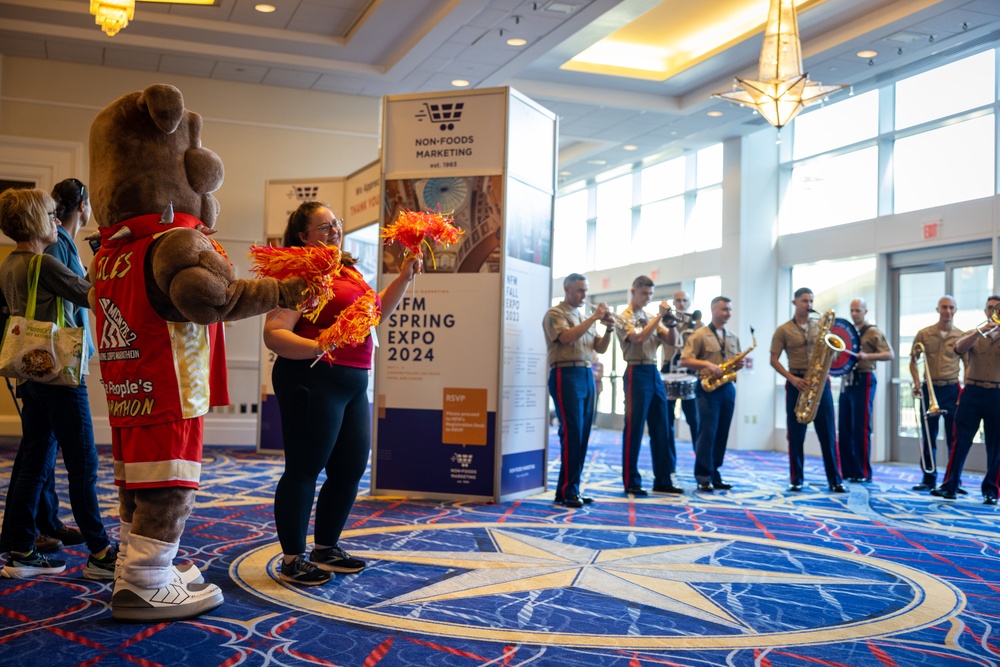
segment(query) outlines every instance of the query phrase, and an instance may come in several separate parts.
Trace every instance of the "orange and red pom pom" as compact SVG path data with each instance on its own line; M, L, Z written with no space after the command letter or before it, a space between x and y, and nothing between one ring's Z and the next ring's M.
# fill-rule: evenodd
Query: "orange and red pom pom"
M306 298L298 307L301 312L317 314L333 295L334 279L340 274L342 266L340 249L335 246L309 246L278 248L270 246L252 245L249 251L252 261L250 270L255 276L282 279L298 276L307 283Z
M336 321L316 338L316 342L325 353L322 357L330 361L334 358L333 354L336 349L350 346L354 347L362 344L370 333L371 328L379 324L381 315L374 291L370 290L343 310Z

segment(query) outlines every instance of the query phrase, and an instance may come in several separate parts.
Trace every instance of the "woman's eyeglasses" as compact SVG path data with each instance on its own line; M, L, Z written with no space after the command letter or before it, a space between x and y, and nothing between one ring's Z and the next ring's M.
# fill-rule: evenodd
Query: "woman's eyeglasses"
M338 219L331 223L326 223L316 226L313 231L318 231L324 234L329 234L332 229L336 228L340 229L342 226L342 219Z

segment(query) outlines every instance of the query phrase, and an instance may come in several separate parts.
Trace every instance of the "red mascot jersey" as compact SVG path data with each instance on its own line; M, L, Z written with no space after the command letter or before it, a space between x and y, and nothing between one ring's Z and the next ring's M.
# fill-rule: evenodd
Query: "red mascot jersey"
M224 336L221 322L207 326L186 322L167 322L155 312L147 296L146 255L153 241L177 228L196 228L201 222L192 216L177 212L173 225L165 229L158 214L140 216L101 230L102 244L95 258L96 273L94 277L98 347L102 379L108 402L110 423L114 430L125 428L127 442L129 427L147 427L200 418L213 406L229 404L225 361ZM151 486L178 484L179 478L190 480L180 485L197 485L197 471L191 467L200 467L201 441L200 423L195 433L181 427L172 432L188 434L187 439L197 438L197 442L176 442L155 452L130 452L128 447L121 458L116 451L116 479L123 460L125 470L133 463L169 461L185 469L154 479L137 480L127 474L128 485ZM125 225L133 232L129 238L114 240L109 239ZM123 434L116 433L116 442Z

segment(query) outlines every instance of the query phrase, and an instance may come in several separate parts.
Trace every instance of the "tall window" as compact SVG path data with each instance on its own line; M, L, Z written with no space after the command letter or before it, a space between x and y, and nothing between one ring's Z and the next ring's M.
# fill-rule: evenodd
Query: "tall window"
M611 268L722 247L722 190L724 146L720 143L680 157L645 167L637 167L623 174L621 168L600 175L584 189L557 198L553 254L553 272L558 277L572 271ZM589 221L593 226L593 246L588 253L586 242ZM595 201L596 212L586 210L589 195Z
M926 122L990 104L996 101L995 78L995 55L992 49L899 81L895 84L895 129L900 130Z
M878 217L880 211L905 212L996 195L996 115L998 107L996 76L996 51L992 49L859 95L801 115L793 122L792 162L784 164L788 177L779 212L779 234L799 233ZM893 109L879 109L880 103L892 100Z
M814 308L822 313L829 309L834 309L838 317L850 320L850 302L858 297L866 300L869 312L873 314L876 289L875 281L876 261L874 257L865 257L796 265L792 267L790 288L792 293L798 288L807 287L814 292ZM784 316L780 315L783 304L779 304L779 319L783 321L791 316L791 293L787 300L787 310Z
M895 188L894 211L898 213L994 195L994 159L995 135L994 116L991 114L897 140L895 144L894 165L894 180Z
M873 146L841 155L824 156L795 166L782 205L779 220L779 234L798 233L877 217L878 149Z
M797 160L874 138L878 135L878 90L845 99L799 116L794 121L794 134L793 157Z
M634 259L631 255L632 197L633 177L630 173L597 185L597 209L595 261L595 268L601 269L634 263Z
M556 199L553 241L553 276L564 276L570 273L589 270L592 266L588 257L587 246L588 193L585 189Z

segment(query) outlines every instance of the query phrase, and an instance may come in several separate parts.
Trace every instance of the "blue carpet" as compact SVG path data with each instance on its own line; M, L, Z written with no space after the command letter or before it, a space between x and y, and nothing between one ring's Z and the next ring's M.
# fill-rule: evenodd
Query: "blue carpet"
M999 512L980 503L976 476L965 477L970 496L949 502L909 490L917 480L916 467L875 466L875 483L850 485L850 494L828 494L819 460L807 459L806 479L815 483L800 494L787 493L787 457L771 452L730 452L722 472L735 488L711 494L693 492L691 444L678 442L681 496L626 497L621 493L620 432L595 431L585 470L584 488L597 502L578 511L555 506L548 494L506 504L424 502L368 497L366 480L341 545L370 564L363 573L339 577L324 587L295 588L279 582L274 572L279 553L271 511L273 490L282 468L282 459L233 450L208 450L197 505L183 537L179 560L194 561L226 594L226 605L197 620L151 626L118 624L110 620L110 584L82 579L86 550L64 549L69 566L63 575L27 580L0 580L0 665L329 665L362 666L583 665L886 666L997 665L1000 661L1000 645L994 625L1000 620ZM117 536L116 497L108 452L102 451L99 492L110 532ZM0 482L8 481L14 452L0 450ZM649 481L648 442L639 463ZM59 472L60 496L67 498L65 472ZM554 456L548 473L551 487L556 472Z

